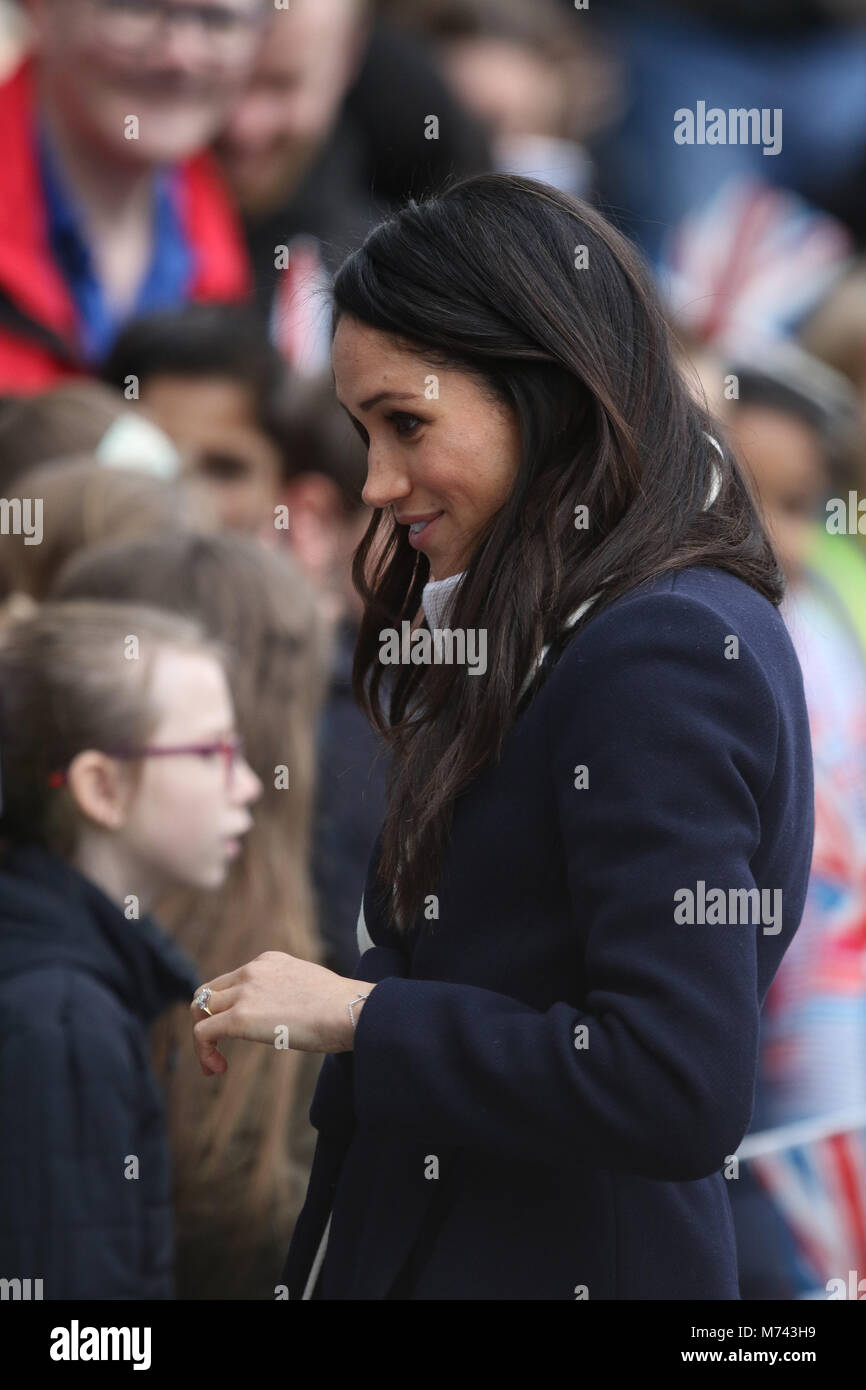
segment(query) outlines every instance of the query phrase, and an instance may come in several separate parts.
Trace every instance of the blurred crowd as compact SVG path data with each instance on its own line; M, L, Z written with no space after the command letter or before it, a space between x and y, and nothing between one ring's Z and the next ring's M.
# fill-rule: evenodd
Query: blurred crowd
M350 675L360 611L351 558L367 527L365 451L332 393L328 283L343 258L392 207L489 168L530 175L594 202L642 246L663 291L685 375L712 408L753 483L789 584L783 610L803 668L814 749L817 830L806 916L768 995L752 1133L789 1135L776 1149L802 1163L797 1126L817 1120L860 1143L860 1213L866 1206L866 498L866 5L854 0L665 0L377 0L1 0L0 34L0 497L40 500L39 539L7 526L0 538L0 624L31 622L38 641L16 655L22 688L47 690L53 701L17 705L23 748L85 706L108 727L117 694L81 661L55 690L45 672L61 613L98 664L92 601L154 607L224 651L230 701L249 782L236 775L237 805L251 824L218 892L189 866L184 891L155 894L156 915L197 982L214 978L267 949L283 949L352 976L357 958L355 927L370 853L384 812L387 759L353 700ZM270 1298L303 1199L316 1137L307 1117L320 1057L294 1051L277 1067L267 1048L226 1048L232 1066L219 1086L202 1080L189 1044L188 994L178 987L155 1007L151 1066L164 1102L171 1148L178 1298ZM822 1281L781 1183L745 1169L732 1188L744 1297L807 1297ZM782 112L781 148L773 154L759 143L676 143L674 112L698 107ZM10 911L0 874L0 917ZM1 978L25 967L5 960Z

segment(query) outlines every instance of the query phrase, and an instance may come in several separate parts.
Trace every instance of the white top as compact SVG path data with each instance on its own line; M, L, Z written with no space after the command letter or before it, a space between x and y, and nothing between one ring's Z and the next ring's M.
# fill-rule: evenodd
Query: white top
M464 575L465 571L437 581L431 581L426 584L422 593L422 604L428 624L431 630L442 627L442 621L449 606L451 598Z

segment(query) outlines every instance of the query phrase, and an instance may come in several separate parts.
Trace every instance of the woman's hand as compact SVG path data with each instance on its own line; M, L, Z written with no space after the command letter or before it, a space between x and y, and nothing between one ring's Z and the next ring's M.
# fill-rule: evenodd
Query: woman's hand
M194 1001L190 1007L195 1047L204 1075L223 1074L229 1065L216 1046L223 1037L236 1037L268 1044L276 1048L329 1053L353 1050L354 1030L347 1005L360 994L368 994L376 985L343 977L315 963L281 952L267 951L242 967L209 982L210 996L206 1001L213 1017L209 1017ZM356 1023L364 1006L362 1000L352 1010Z

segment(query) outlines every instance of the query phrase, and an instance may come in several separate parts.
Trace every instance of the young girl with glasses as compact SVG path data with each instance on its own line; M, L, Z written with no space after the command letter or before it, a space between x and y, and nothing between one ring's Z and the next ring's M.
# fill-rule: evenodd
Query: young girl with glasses
M249 809L262 787L239 751L231 696L220 650L190 621L141 606L81 602L51 605L7 630L0 653L0 752L3 796L0 824L0 1269L5 1276L38 1281L43 1299L162 1299L174 1296L169 1160L162 1104L148 1056L148 1027L173 1001L190 998L198 973L150 915L162 895L180 887L219 888L251 824Z

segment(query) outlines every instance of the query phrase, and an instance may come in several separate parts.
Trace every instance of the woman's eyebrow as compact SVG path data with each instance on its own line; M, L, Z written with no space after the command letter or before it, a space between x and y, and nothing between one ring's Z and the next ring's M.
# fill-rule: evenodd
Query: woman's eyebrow
M385 390L378 393L372 397L360 403L358 407L362 412L367 412L383 400L390 398L396 400L413 400L418 399L418 392L400 392L389 390ZM348 413L351 414L342 401L338 401Z

